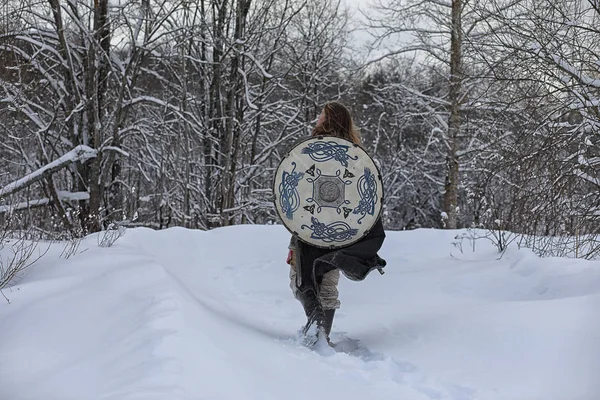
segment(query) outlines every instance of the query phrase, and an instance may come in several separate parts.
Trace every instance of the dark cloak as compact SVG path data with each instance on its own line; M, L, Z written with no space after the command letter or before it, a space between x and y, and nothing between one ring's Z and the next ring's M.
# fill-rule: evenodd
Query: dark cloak
M296 242L295 247L299 257L300 273L300 279L296 283L299 288L316 287L321 281L324 274L338 268L347 278L356 281L364 280L371 271L385 266L387 262L378 256L378 252L381 248L385 238L385 231L380 217L366 236L359 241L349 246L338 249L326 249L316 247L295 238Z

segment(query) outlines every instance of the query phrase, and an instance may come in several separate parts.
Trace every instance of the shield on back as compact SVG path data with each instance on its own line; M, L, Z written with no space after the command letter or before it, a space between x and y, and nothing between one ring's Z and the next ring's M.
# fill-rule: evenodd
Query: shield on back
M283 223L289 231L303 241L317 247L334 249L350 245L365 237L379 217L383 202L383 188L381 174L371 157L359 146L347 140L330 136L308 137L294 146L285 156L277 168L274 179L274 199L277 212Z

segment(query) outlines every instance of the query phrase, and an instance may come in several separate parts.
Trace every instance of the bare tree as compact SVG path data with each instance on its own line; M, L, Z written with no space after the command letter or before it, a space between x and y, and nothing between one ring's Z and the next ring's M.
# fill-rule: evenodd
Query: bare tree
M494 34L487 21L493 16L487 10L484 1L463 2L459 0L444 1L430 0L421 1L403 0L392 0L378 2L374 12L367 13L368 27L376 38L373 44L377 50L371 58L370 64L392 57L412 55L415 63L434 68L445 83L446 91L437 94L437 98L421 96L423 100L431 102L430 107L437 110L437 127L442 132L446 152L445 159L446 167L443 191L444 196L442 217L445 227L453 229L460 225L459 209L461 184L460 171L461 165L470 165L472 156L485 145L479 136L483 132L464 130L463 125L468 113L473 115L481 102L480 96L487 84L485 78L496 65L482 61L481 54L487 51L487 37ZM438 104L445 104L445 108L438 108ZM499 5L500 10L507 5Z
M486 58L498 65L494 72L495 80L519 89L521 97L510 99L512 105L523 104L521 114L531 119L523 128L522 138L519 151L506 154L506 163L513 169L503 172L518 188L514 203L519 205L518 212L513 216L515 229L540 238L544 244L531 244L547 253L572 251L578 256L588 257L598 253L598 245L593 243L598 225L598 209L600 205L598 172L600 140L597 134L600 118L597 104L600 97L600 85L597 81L600 71L596 62L599 49L600 32L598 23L600 16L596 2L543 0L513 3L510 7L499 7L495 1L488 6L494 16L487 21L497 32L488 43L491 49ZM567 244L555 239L563 235L581 238ZM515 171L524 170L520 177Z

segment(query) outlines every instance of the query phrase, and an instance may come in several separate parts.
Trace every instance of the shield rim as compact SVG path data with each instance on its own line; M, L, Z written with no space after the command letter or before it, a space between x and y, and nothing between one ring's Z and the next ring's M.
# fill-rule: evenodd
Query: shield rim
M272 180L273 202L274 207L282 225L295 237L302 242L317 248L332 250L339 250L350 246L358 242L368 235L377 221L381 216L384 206L385 192L385 188L383 184L383 178L380 170L376 162L366 150L361 146L347 139L332 135L320 135L316 136L309 136L296 141L288 149L275 169ZM321 140L325 138L332 138L343 141L348 142L351 146L360 148L372 162L377 172L377 177L381 185L381 196L380 200L381 204L378 211L373 224L370 228L364 231L363 235L349 242L339 245L320 245L303 240L297 232L293 231L283 222L283 218L277 205L277 194L276 187L277 183L276 179L278 170L282 163L290 154L290 150L299 146L303 143L310 140Z

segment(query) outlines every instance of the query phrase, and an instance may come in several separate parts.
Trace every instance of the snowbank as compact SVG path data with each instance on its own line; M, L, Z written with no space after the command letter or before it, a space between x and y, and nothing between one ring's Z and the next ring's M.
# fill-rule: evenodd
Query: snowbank
M80 248L85 251L68 260L58 258L62 248L58 245L6 293L12 304L0 304L0 400L134 399L293 399L322 398L332 399L589 400L600 399L600 385L596 380L600 366L600 324L596 315L600 301L600 262L553 258L541 260L526 250L509 250L500 261L492 246L481 242L475 252L461 253L451 245L456 232L433 230L390 232L381 255L389 261L385 275L371 274L364 283L342 280L340 287L342 306L334 320L333 340L338 343L337 352L315 352L298 345L296 332L303 322L303 312L289 290L286 263L288 233L280 226L236 226L204 232L175 228L162 231L131 229L111 248L97 248L97 237L88 237Z

